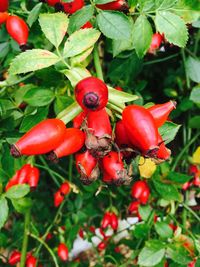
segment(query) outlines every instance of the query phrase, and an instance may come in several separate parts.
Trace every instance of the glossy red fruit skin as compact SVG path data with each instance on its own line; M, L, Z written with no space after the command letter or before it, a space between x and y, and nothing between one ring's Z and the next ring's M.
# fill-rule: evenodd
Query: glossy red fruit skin
M104 241L101 241L98 245L97 247L99 251L105 250L107 245L106 244Z
M73 128L75 128L80 129L82 125L84 120L86 117L86 113L83 111L77 115L73 120Z
M191 267L195 267L196 265L196 261L198 260L194 259L192 262L188 263L188 265L186 266ZM197 265L197 267L198 267L198 266Z
M32 167L28 175L28 182L31 188L36 188L38 184L40 175L40 172L38 168L34 167Z
M87 116L87 125L90 131L97 137L102 137L106 135L112 136L112 130L108 114L107 115L106 109L101 109L101 110L93 112L89 112Z
M192 182L194 186L200 187L200 177L197 173L194 177L193 182Z
M109 3L96 5L96 7L100 8L98 9L107 10L123 10L128 8L126 1L122 0L117 0Z
M73 14L74 13L78 10L82 8L84 5L84 0L74 0L74 1L67 3L62 3L62 0L61 2L64 8L64 11L69 14Z
M5 192L6 191L13 186L18 184L18 179L20 172L20 170L16 171L16 172L13 177L9 180L5 188Z
M46 1L49 6L54 6L58 3L60 3L60 0L48 0Z
M133 185L131 189L131 196L136 199L142 204L146 204L148 200L150 194L150 190L148 184L144 181L136 181Z
M88 21L89 22L87 22L81 27L82 29L93 28L93 27L92 23Z
M110 225L115 232L118 228L118 217L117 216L113 211L110 215Z
M18 140L14 146L15 147L11 147L11 154L16 157L18 157L22 155L33 155L44 154L49 152L59 146L59 144L63 141L65 133L66 128L65 125L61 120L57 119L46 119L36 125L32 128L24 135Z
M190 173L188 174L194 175L198 173L199 171L197 166L195 165L190 165L189 168L188 172Z
M150 112L154 119L157 127L159 128L160 127L166 122L171 111L175 109L176 107L176 102L174 101L170 101L163 104L157 104L149 108L148 109L149 113Z
M58 190L54 195L54 206L56 207L61 206L59 205L63 202L64 198L64 197L60 190Z
M0 24L1 24L5 23L7 19L9 16L10 15L6 12L0 12Z
M141 151L143 155L145 155L153 153L157 150L158 150L158 130L153 117L152 116L144 107L136 105L131 105L126 107L123 111L122 116L122 120L125 127L127 131L129 138L129 139L133 146L137 148Z
M8 10L9 4L9 0L1 0L0 3L0 12L4 12Z
M81 130L74 128L67 128L65 131L65 133L63 141L53 150L53 154L52 153L53 158L53 160L56 159L75 153L80 150L83 146L85 141L85 135ZM52 159L50 153L49 158L50 159ZM54 154L54 157L53 155Z
M96 158L95 158L90 154L88 150L84 151L86 152L81 153L77 153L75 156L76 165L77 171L81 174L82 174L82 170L80 169L80 165L83 168L86 176L89 177L96 166L98 162Z
M67 261L68 259L68 250L67 246L63 243L60 243L58 247L58 254L59 258L63 261Z
M116 174L124 169L124 165L122 160L122 156L121 153L118 153L114 151L112 151L106 155L102 160L102 165L103 171L105 171L113 180L117 179L118 175Z
M22 253L17 250L14 250L9 257L8 263L13 266L17 264L19 261L20 263L21 254Z
M171 155L171 150L170 150L166 147L162 138L159 133L158 138L159 148L156 154L156 157L159 159L164 160L166 161L167 159L168 161Z
M103 217L102 221L101 222L101 227L104 229L108 227L111 222L111 216L109 212L106 212Z
M23 184L28 182L28 176L31 169L32 168L30 164L26 164L18 171L20 171L19 173L18 180L18 184Z
M103 109L106 105L108 101L108 89L105 83L99 79L95 77L88 77L84 79L80 81L79 81L75 88L75 96L77 101L84 111L97 111Z
M149 49L149 53L154 53L160 46L163 40L163 36L161 34L157 33L155 33L154 35L153 33L151 44Z
M9 16L6 22L6 28L9 34L20 46L28 44L27 43L29 33L29 30L27 25L24 20L17 16Z
M65 195L69 194L70 190L70 184L68 182L64 182L60 187L60 192L64 195Z
M188 182L185 182L182 186L182 188L185 192L191 185L191 184L188 180Z
M131 202L128 208L129 214L137 213L136 214L138 213L138 209L140 205L140 202L138 201L135 201Z
M26 263L26 267L36 267L37 259L32 255L31 255L27 258Z
M130 147L132 146L130 141L125 127L122 120L121 120L116 123L115 132L115 140L117 144L120 148L126 147Z

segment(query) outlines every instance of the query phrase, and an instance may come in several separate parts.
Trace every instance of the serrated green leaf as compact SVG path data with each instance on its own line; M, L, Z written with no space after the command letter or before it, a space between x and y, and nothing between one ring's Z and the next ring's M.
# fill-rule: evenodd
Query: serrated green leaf
M71 66L73 66L80 65L82 61L83 62L92 52L94 47L91 47L82 53L78 55L71 58L70 57Z
M190 100L194 102L196 104L200 104L200 86L197 86L193 88L190 95Z
M142 206L144 205L140 205L138 210L140 215L142 219L142 220L147 221L150 215L152 210L150 206L148 205Z
M97 16L97 22L99 27L101 31L106 37L117 40L125 40L130 39L131 35L131 24L127 16L120 12L114 11L100 11L98 15Z
M200 83L200 60L193 58L189 56L186 62L186 69L187 73L191 80L195 82Z
M169 11L157 11L156 14L155 22L157 30L162 34L163 32L164 34L166 39L171 43L180 47L185 47L186 44L188 39L188 33L187 28L183 20L178 16L174 14Z
M29 14L27 21L27 22L30 28L33 24L38 18L42 5L42 3L39 3L35 5Z
M37 49L33 49L27 51L20 54L16 57L13 60L10 67L9 72L11 74L18 74L25 73L45 68L55 64L60 61L59 57L53 53L52 53L47 50Z
M176 2L177 4L178 0L155 0L155 5L156 9L162 10L165 9L171 8L176 5Z
M71 83L74 88L78 82L83 79L87 77L90 77L91 75L89 71L85 68L80 66L81 67L78 66L74 67L68 70L64 70L63 73L69 80Z
M162 138L165 142L165 144L167 144L172 141L175 137L178 131L181 126L171 122L166 122L164 125L159 128L159 133L161 134Z
M180 195L177 189L174 185L170 184L167 184L163 182L155 180L153 180L154 185L156 190L163 199L168 200L180 201Z
M94 29L80 29L80 30L73 33L67 40L65 44L64 49L63 56L66 57L72 57L77 55L85 51L94 45L99 38L100 37L100 33L98 30Z
M183 184L190 180L192 177L188 175L176 172L170 171L167 176L167 179L173 181L177 183Z
M73 14L70 17L68 30L69 34L71 34L82 27L82 26L92 18L94 11L94 7L92 5L88 5L84 7L77 11Z
M151 25L145 15L140 15L137 19L134 25L133 32L133 44L136 50L137 55L141 58L144 56L150 46L152 38L152 35L153 33Z
M121 53L122 52L128 50L132 50L134 49L133 42L132 40L114 40L112 41L113 57L114 57Z
M163 258L165 253L165 249L160 241L155 242L149 241L151 242L146 242L145 246L141 251L139 254L138 261L138 265L141 266L148 267L153 266L159 263Z
M168 257L177 263L181 264L186 265L190 262L192 261L192 258L189 256L189 252L180 244L170 244L167 249L167 253Z
M29 209L30 209L32 205L32 201L31 198L27 198L29 197L26 198L12 199L12 203L16 211L23 214L24 213Z
M166 222L156 222L155 227L155 229L158 234L161 238L171 238L173 235L173 231L170 227Z
M34 87L36 88L31 88L23 97L24 102L25 102L34 107L39 107L44 106L50 104L53 100L55 96L54 92L52 90L48 89L44 89L39 87Z
M42 30L46 37L55 47L59 47L67 31L69 20L66 14L64 13L55 13L51 14L41 14L39 18L39 22Z
M3 227L7 219L9 210L7 200L3 197L1 197L0 200L0 229Z
M30 186L26 184L18 184L20 185L15 185L8 189L8 190L5 194L7 198L12 199L18 199L23 197L28 194L30 190Z
M154 2L156 1L148 0L138 0L139 6L140 11L146 12L147 11L154 10L155 8L155 4Z

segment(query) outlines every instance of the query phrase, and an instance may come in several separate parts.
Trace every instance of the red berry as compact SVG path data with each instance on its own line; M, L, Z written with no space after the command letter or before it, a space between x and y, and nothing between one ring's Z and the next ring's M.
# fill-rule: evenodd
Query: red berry
M59 258L63 261L67 261L68 259L68 250L67 246L63 243L60 243L58 247L58 254Z
M113 211L110 215L110 224L113 230L116 231L118 228L118 217L117 216Z
M130 140L129 140L127 132L122 120L121 120L116 123L115 132L115 140L117 144L120 148L129 147L131 147L132 146Z
M26 262L26 267L36 267L37 260L34 256L30 254L27 259Z
M111 217L109 212L106 212L103 217L101 224L101 227L104 229L108 227L111 222Z
M1 0L0 3L0 12L4 12L8 10L9 2L9 0Z
M192 184L188 181L189 182L185 182L182 186L182 189L186 191L191 185Z
M123 91L123 89L119 86L115 86L114 88L119 91Z
M67 156L76 152L80 150L83 146L85 142L85 135L81 130L74 128L67 128L65 131L64 139L48 156L49 159L53 161L57 161L57 159L62 157Z
M122 120L125 127L127 131L129 138L129 139L133 146L137 148L141 151L143 155L146 155L153 156L158 149L158 130L154 120L151 114L144 107L136 105L130 105L123 110L122 116Z
M4 23L5 23L9 16L10 15L6 12L0 12L0 25Z
M138 213L138 209L140 205L140 202L138 201L134 201L130 203L128 210L130 214L136 213L137 214Z
M18 179L20 172L20 170L16 171L16 172L13 177L9 180L5 188L5 192L6 191L13 186L18 184Z
M159 127L163 125L167 120L170 113L170 112L176 108L176 102L174 101L170 101L163 104L157 104L149 108L148 109L149 113L150 112L154 119L157 127Z
M99 251L105 250L106 246L107 246L105 242L103 241L101 241L98 245L97 247Z
M81 9L84 5L84 0L74 0L74 1L67 3L65 3L61 1L62 5L63 5L64 9L65 12L71 14L75 13L77 10Z
M105 83L99 79L95 77L88 77L84 79L80 81L79 81L75 88L75 96L77 101L82 108L86 111L95 111L100 110L105 107L108 101L108 89Z
M17 264L19 261L20 263L21 254L18 250L14 250L9 257L8 263L13 266Z
M158 152L157 150L156 157L159 159L164 160L168 160L170 158L171 154L171 150L166 147L162 138L159 133L158 136L158 143L160 144L159 147Z
M48 241L52 239L53 238L53 234L52 233L48 233L46 237L46 241Z
M6 28L10 36L21 46L26 45L28 38L29 30L27 25L24 20L17 16L9 16L6 23Z
M155 52L160 46L163 40L163 36L161 34L157 33L155 33L154 35L153 33L151 44L148 52L151 53L155 53Z
M61 185L60 190L60 191L63 195L67 195L70 191L70 184L67 182L65 182Z
M18 178L18 184L23 184L28 182L28 178L31 168L32 168L30 164L25 164L20 170Z
M107 10L127 10L128 8L127 4L125 0L117 0L109 3L96 5L96 7L100 8L98 9Z
M46 0L47 4L51 6L55 6L56 4L60 3L60 0Z
M199 171L197 166L195 165L190 165L189 168L189 174L193 175L198 174Z
M59 144L63 141L65 133L66 128L64 123L61 120L57 119L47 119L39 123L32 128L16 142L16 144L11 146L11 152L12 156L16 157L20 157L22 155L33 155L44 154L49 152L59 146Z
M144 181L138 181L134 183L131 189L131 196L136 199L142 204L146 204L148 200L150 194L150 190L148 184Z
M76 128L80 129L82 125L85 118L86 118L86 114L83 110L80 114L79 112L79 116L78 114L73 120L73 127Z
M83 240L84 236L84 232L82 228L79 230L79 235Z
M54 195L54 206L57 207L63 202L64 198L64 197L60 190L58 190Z
M31 188L36 188L38 184L39 180L40 172L38 168L34 167L32 167L29 172L28 177L28 182Z
M93 26L89 21L87 22L80 28L84 29L89 28L93 28Z

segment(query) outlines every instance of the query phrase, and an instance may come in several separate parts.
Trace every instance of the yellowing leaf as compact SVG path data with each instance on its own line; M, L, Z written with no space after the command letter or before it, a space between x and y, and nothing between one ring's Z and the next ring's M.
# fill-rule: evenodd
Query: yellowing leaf
M196 150L193 154L192 159L193 163L198 164L200 164L200 145L199 148L198 146Z
M150 159L145 159L142 157L140 157L139 164L139 171L141 176L145 178L150 178L152 176L156 169L156 164Z

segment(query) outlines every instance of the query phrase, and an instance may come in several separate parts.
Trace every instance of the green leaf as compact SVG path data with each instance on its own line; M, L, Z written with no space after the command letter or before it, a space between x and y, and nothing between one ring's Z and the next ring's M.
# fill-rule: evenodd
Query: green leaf
M125 92L119 91L109 86L108 85L108 90L109 96L108 94L109 102L114 103L116 102L120 103L124 103L136 100L137 98L138 100L138 96L137 95L133 95Z
M82 53L78 55L71 58L70 57L71 66L76 66L81 64L81 62L82 62L92 53L93 49L93 47L91 47Z
M186 62L186 69L187 73L191 80L195 82L200 83L200 60L193 58L189 56Z
M152 209L149 205L144 205L146 206L140 205L138 210L140 215L142 219L142 220L147 221L151 213Z
M161 134L162 138L165 142L165 144L167 144L172 141L175 137L178 131L181 126L171 122L166 122L164 125L159 128L159 133Z
M149 230L149 226L145 223L141 223L143 224L136 224L134 231L134 236L139 239L140 238L145 238L148 234Z
M80 106L77 102L75 102L69 106L57 115L57 118L62 119L65 123L66 124L75 118L82 110Z
M120 12L114 11L100 11L98 15L97 16L97 22L99 27L101 31L106 37L117 40L125 40L130 39L131 35L131 24L127 16Z
M173 1L175 0L155 0L155 5L156 9L160 10L171 8L175 5L176 5L177 1L178 0Z
M186 44L188 39L188 33L187 28L183 20L178 16L168 11L157 11L156 14L155 22L157 30L162 34L163 32L164 34L166 39L171 43L180 47L185 47Z
M145 246L141 251L139 254L138 261L138 265L146 267L153 266L157 264L161 261L164 256L165 252L165 249L163 245L164 244L159 241L155 240L151 240L153 241L146 242Z
M158 192L163 199L168 200L180 201L180 195L177 189L174 185L170 184L167 184L157 180L153 180L153 183L157 192Z
M117 56L119 54L124 51L128 50L132 50L134 49L133 42L131 39L129 40L114 40L112 41L113 57Z
M195 116L189 120L189 127L192 128L196 129L200 129L200 122L199 124L200 120L200 116Z
M18 184L20 185L15 185L10 188L9 189L6 193L7 194L5 194L7 198L12 199L16 199L21 198L28 194L30 191L30 186L26 184Z
M98 30L94 29L80 29L80 30L73 33L67 40L64 47L64 51L63 53L64 57L72 57L77 55L83 52L88 49L96 43L100 36L100 32Z
M173 235L173 231L169 226L167 223L163 222L156 222L155 227L156 232L157 232L160 237L165 239L167 238L171 238Z
M194 102L196 104L200 104L200 86L197 86L193 88L190 95L190 100Z
M74 101L72 97L66 96L58 96L57 95L56 100L54 103L54 109L56 114L60 113L63 110L68 106L74 102L72 101Z
M0 200L0 230L3 227L8 217L8 214L9 210L7 200L3 197L1 197Z
M30 105L35 107L39 107L47 105L51 103L54 99L55 95L53 91L49 89L45 89L38 87L34 87L36 88L32 88L24 95L23 100Z
M52 14L41 14L39 20L40 26L46 37L54 46L58 48L62 41L67 31L69 19L65 13L54 13Z
M81 67L76 66L78 67L74 67L68 70L69 69L64 70L63 72L65 76L69 79L73 87L75 87L78 82L84 78L89 77L91 76L90 72L85 68L80 66Z
M183 184L190 180L192 177L188 175L176 172L170 171L167 176L167 179L173 181L177 183Z
M30 28L33 24L38 18L42 5L42 3L39 3L35 5L29 14L27 21L27 22Z
M55 64L60 61L59 57L53 53L52 53L47 50L37 49L33 49L22 53L15 57L12 62L9 70L10 74L18 74L25 73L45 68Z
M16 211L23 214L29 209L30 209L33 203L32 202L31 198L27 198L29 197L26 198L12 199L12 203Z
M78 30L79 29L87 22L93 17L94 9L95 8L91 5L88 5L80 9L70 16L68 31L69 33L70 34Z
M94 0L95 4L101 4L99 5L104 4L109 3L114 1L112 0L95 0L95 2Z
M35 125L42 121L42 120L46 119L46 118L48 114L49 107L45 107L43 108L38 108L36 113L28 115L24 117L20 126L20 127L19 131L23 133L23 132L27 132L29 130Z
M189 252L180 244L172 244L170 245L169 245L167 249L167 253L168 257L177 263L181 264L186 265L193 260L191 258L189 255Z
M137 55L141 58L144 56L150 46L152 38L152 35L153 33L151 25L145 15L140 15L137 19L134 25L133 32L133 44L136 50Z

